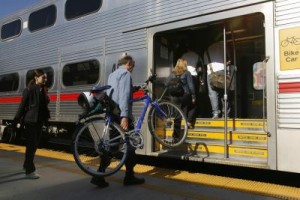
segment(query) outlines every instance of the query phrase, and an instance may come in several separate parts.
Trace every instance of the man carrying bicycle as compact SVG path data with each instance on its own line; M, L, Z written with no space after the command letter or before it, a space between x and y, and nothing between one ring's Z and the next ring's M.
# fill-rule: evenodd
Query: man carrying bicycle
M109 75L108 84L112 87L107 91L107 95L111 97L113 101L117 104L120 110L120 114L115 121L117 121L124 130L127 131L133 130L134 126L133 125L132 104L131 100L133 96L133 89L131 73L134 70L135 62L131 56L126 55L118 62L122 65L119 68ZM135 185L142 184L145 182L144 178L138 178L134 176L134 167L136 164L136 156L134 148L129 148L128 155L126 161L125 160L126 171L123 183L125 185ZM91 179L91 183L98 186L102 188L109 186L109 183L105 181L104 177L94 177ZM110 158L106 157L106 159L104 154L101 159L101 161L98 171L105 171L107 165L110 161Z

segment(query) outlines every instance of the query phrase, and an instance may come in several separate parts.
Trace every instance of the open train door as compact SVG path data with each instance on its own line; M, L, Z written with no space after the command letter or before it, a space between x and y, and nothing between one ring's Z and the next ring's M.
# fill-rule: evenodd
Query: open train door
M176 150L162 151L164 155L170 154L187 159L199 159L209 162L226 163L230 162L237 165L276 168L276 144L275 113L274 75L274 58L270 58L268 63L266 57L274 55L273 14L273 4L269 2L205 16L174 22L159 26L150 28L148 32L149 53L149 66L153 66L160 80L155 88L156 96L160 95L164 88L163 83L170 73L178 58L180 58L186 49L186 44L192 44L195 52L203 59L205 52L217 35L221 35L226 41L224 48L230 52L231 65L234 67L235 89L226 91L228 97L228 102L231 108L231 112L228 117L212 119L210 100L206 89L199 97L198 114L194 129L189 130L186 146ZM205 62L201 73L206 73Z

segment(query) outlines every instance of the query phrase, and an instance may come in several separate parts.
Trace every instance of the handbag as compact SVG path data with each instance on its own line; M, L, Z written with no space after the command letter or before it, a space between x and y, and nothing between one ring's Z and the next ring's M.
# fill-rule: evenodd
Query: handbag
M217 73L213 71L212 67L210 66L211 71L210 78L210 83L213 88L224 89L225 87L225 82L226 80L226 84L227 88L230 87L231 79L230 75L226 75L226 79L225 81L225 76L222 74Z
M232 80L232 77L229 75L224 76L224 74L221 74L214 72L212 67L210 63L209 65L211 71L210 78L210 85L215 89L225 89L225 81L226 81L226 85L228 89L229 88L231 84ZM207 52L207 56L209 61L211 64L211 61L210 56L208 51ZM226 76L226 80L225 79Z

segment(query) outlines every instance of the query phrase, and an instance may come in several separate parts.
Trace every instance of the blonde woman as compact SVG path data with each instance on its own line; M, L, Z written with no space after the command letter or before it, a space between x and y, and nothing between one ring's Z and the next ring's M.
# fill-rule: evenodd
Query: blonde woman
M180 78L184 92L181 96L174 96L173 100L174 99L175 103L180 104L182 110L187 118L188 122L189 128L192 128L194 123L195 117L195 103L196 101L195 88L193 80L191 73L187 70L187 62L184 58L179 58L174 68L168 78L165 85L169 86L174 79L179 78Z

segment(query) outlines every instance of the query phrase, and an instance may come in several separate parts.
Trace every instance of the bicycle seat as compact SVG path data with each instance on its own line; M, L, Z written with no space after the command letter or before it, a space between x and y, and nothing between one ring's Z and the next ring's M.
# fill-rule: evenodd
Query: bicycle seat
M96 86L92 87L92 88L90 92L93 93L98 93L106 90L112 87L110 85L106 85L104 86Z

